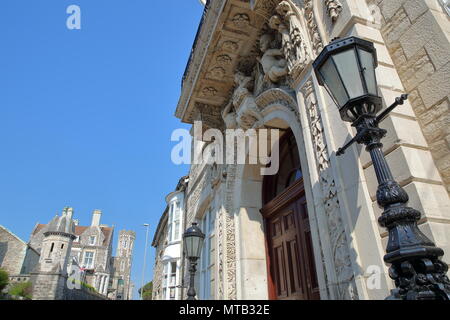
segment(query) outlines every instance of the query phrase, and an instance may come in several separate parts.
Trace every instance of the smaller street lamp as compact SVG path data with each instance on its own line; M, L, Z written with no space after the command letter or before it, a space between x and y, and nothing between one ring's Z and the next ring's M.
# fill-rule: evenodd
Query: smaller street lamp
M377 54L373 43L356 37L349 37L344 39L336 39L326 46L313 64L314 69L320 85L324 86L338 107L343 121L350 122L357 132L356 136L343 147L338 150L337 155L342 155L354 143L364 144L371 157L379 185L377 192L377 203L385 210L379 219L380 225L388 229L389 239L384 260L390 264L389 275L395 282L396 288L388 299L419 300L450 300L450 282L447 276L448 266L439 259L445 254L442 249L438 247L419 230L417 223L421 216L420 212L407 206L409 199L408 194L394 179L383 153L381 140L387 134L386 130L379 128L379 125L395 107L404 103L408 96L404 95L396 99L395 103L382 112L382 99L378 95L377 84L375 72L377 65Z
M186 256L190 263L190 283L187 295L188 296L187 300L195 300L196 294L195 287L195 275L196 271L197 261L200 257L202 248L204 241L205 236L201 230L197 225L197 223L192 223L192 226L187 229L183 235L184 245L184 251Z

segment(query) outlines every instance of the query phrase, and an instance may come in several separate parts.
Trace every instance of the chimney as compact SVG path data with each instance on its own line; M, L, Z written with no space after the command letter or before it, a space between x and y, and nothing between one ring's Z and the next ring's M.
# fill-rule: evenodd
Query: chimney
M97 210L97 209L93 211L92 217L92 221L91 226L99 226L100 224L101 214L102 214L101 210Z
M69 207L64 207L62 212L62 216L64 216L64 215L70 219L72 219L73 215L73 208Z

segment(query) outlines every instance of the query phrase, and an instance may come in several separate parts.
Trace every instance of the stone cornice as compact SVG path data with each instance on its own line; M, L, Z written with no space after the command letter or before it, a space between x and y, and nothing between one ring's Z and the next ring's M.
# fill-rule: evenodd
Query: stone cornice
M182 90L175 115L184 122L191 123L196 120L201 120L208 125L207 119L216 118L221 122L220 112L229 99L235 85L234 80L234 75L237 69L251 74L259 52L256 46L264 24L267 20L265 11L272 10L272 6L280 0L273 0L261 2L264 6L259 3L252 9L251 2L247 0L215 0L209 2L209 7L205 11L200 27L198 31L192 52L183 80ZM221 127L220 123L210 123L215 127ZM272 3L271 8L266 7L268 3ZM203 105L207 108L197 108Z
M218 22L218 18L224 7L227 0L216 0L212 1L209 1L205 10L192 51L183 79L181 96L178 103L175 115L179 118L183 119L194 86L198 77L204 59L205 59L207 52L213 33Z

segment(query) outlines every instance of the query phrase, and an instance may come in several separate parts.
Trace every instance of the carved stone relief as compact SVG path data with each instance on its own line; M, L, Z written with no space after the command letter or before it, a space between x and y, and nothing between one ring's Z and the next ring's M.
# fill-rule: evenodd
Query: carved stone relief
M281 1L276 8L276 14L271 17L269 21L269 26L280 33L282 41L282 52L287 61L287 65L288 71L291 77L296 78L305 68L310 63L311 59L307 51L307 47L301 31L302 27L299 19L291 4L287 1Z
M225 206L226 210L225 219L225 251L226 271L227 293L227 299L232 300L237 300L236 285L236 252L235 233L234 210L234 192L237 168L236 165L227 165L227 173L225 191Z
M312 80L309 80L302 89L308 114L310 130L313 141L314 150L323 198L323 204L326 215L330 240L330 245L332 249L334 267L337 280L338 295L337 299L353 300L358 298L356 289L353 269L351 263L350 248L341 217L339 201L337 195L337 190L331 167L326 139L324 135L324 127L317 101Z
M318 29L317 21L314 12L314 7L313 0L304 0L305 8L305 13L308 26L309 33L312 46L312 50L314 54L314 56L318 56L323 49L324 46L323 43L320 33Z
M327 11L328 14L332 21L333 22L334 22L339 18L340 14L342 11L342 5L339 0L325 0L325 4Z
M232 20L235 27L240 28L238 29L243 29L247 28L250 24L250 19L248 15L244 13L239 13L234 16Z

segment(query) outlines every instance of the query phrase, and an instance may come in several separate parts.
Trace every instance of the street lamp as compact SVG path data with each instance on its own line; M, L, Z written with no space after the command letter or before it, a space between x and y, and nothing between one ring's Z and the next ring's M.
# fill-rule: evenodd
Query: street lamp
M187 295L188 296L187 300L195 300L196 293L194 286L197 261L200 257L203 244L205 236L197 225L197 223L192 223L192 226L187 229L183 235L184 245L184 251L186 256L190 263L190 283Z
M338 156L344 154L347 148L354 143L364 144L371 156L378 182L377 201L384 211L378 221L380 225L388 229L389 239L384 260L390 264L389 275L395 282L396 288L387 299L416 300L450 300L450 282L447 276L448 266L439 259L445 254L442 249L438 247L419 230L417 223L421 216L420 212L407 206L409 199L408 195L405 191L394 179L383 153L381 139L385 137L387 131L378 127L379 123L383 121L394 108L404 103L408 96L404 94L396 99L395 103L382 112L382 100L378 95L375 71L377 64L377 57L376 50L372 42L353 37L342 39L336 39L326 46L316 60L313 65L319 84L324 86L338 107L343 121L350 122L357 132L356 136L337 152Z
M146 228L146 234L144 252L144 257L142 273L141 286L140 295L140 299L143 300L143 294L145 278L146 262L147 248L148 244L148 240L149 224L145 223L142 226Z

